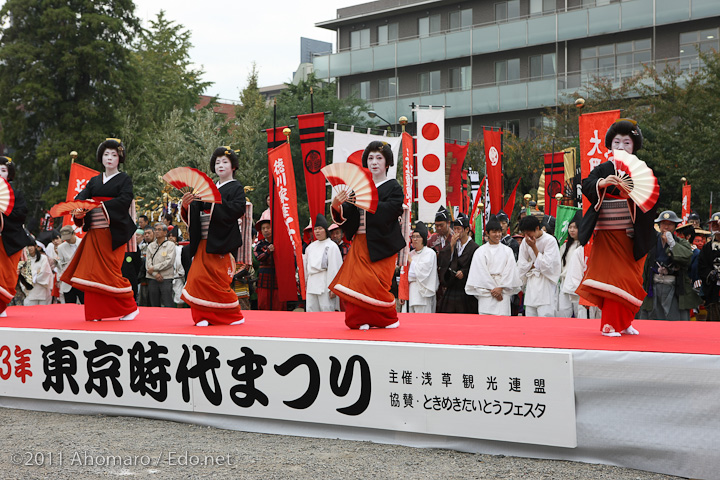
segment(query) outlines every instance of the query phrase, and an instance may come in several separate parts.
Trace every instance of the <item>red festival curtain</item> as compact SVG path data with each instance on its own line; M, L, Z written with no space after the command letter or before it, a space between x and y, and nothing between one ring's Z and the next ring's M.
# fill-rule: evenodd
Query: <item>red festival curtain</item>
M485 210L487 213L489 207L490 214L496 214L503 206L503 200L502 153L502 130L483 129L483 133L486 162L487 181L486 188L490 190L486 196L489 200L489 205L485 205Z
M557 217L557 202L554 197L558 193L563 194L565 173L564 164L564 152L544 153L545 179L545 204L546 206L545 213L554 217Z
M100 172L77 163L71 165L67 192L66 195L66 201L71 201L84 189L91 178L100 174ZM70 225L75 229L75 234L81 238L85 235L81 228L75 226L70 215L65 215L63 218L63 226Z
M274 257L279 297L279 301L294 301L298 299L298 293L295 275L295 262L299 270L300 296L305 299L305 279L302 255L301 229L297 213L297 196L295 178L289 142L286 142L268 153L269 168L275 192L273 200L274 206L272 218L273 230Z
M319 213L325 215L325 204L326 198L325 177L320 171L326 164L325 125L324 112L303 115L298 115L298 119L304 175L310 214L310 218L313 222Z
M584 114L579 117L579 136L581 171L581 179L586 179L591 170L601 163L607 160L611 153L605 149L604 143L605 135L608 129L620 116L620 110L607 111ZM582 204L584 213L590 207L589 202L584 195Z
M446 166L450 165L448 180L448 187L446 191L446 201L448 205L462 207L463 202L462 193L462 167L470 144L460 145L456 143L445 143Z

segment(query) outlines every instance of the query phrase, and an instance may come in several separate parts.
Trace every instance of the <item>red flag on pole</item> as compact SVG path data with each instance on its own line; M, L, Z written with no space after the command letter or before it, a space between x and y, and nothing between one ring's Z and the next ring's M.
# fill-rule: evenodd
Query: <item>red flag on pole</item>
M581 179L586 179L591 170L601 163L609 159L612 152L607 150L604 145L605 134L614 121L620 118L620 110L607 111L584 114L579 117L579 136L581 171ZM590 205L586 197L583 196L583 212L586 212Z
M521 176L517 182L510 196L504 206L503 211L505 213L509 216L507 217L511 219L514 208L517 189L521 180Z
M326 163L325 128L324 112L298 115L298 119L304 175L311 221L316 219L318 214L325 214L325 205L326 197L325 178L320 171Z
M295 179L290 147L289 143L285 142L268 153L270 175L274 186L275 195L273 199L274 207L272 216L274 255L279 301L294 301L298 299L298 293L295 272L295 263L299 271L300 297L305 299L305 279L302 255L302 247L301 236L302 228L299 224L297 212L297 196Z
M470 206L470 199L468 193L469 188L468 179L468 170L462 170L461 174L462 184L462 202L460 207L460 211L465 215L468 215Z
M401 268L400 282L398 286L398 298L404 300L409 300L409 284L407 260L410 248L409 246L412 233L411 207L413 202L413 192L414 178L413 163L414 149L412 136L403 131L401 149L403 161L404 197L404 203L405 207L403 211L401 229L406 242L406 246L401 252L399 260L399 264Z
M478 214L477 210L480 199L483 195L481 194L486 177L483 178L480 182L473 206L471 211L470 220L470 224L474 226L475 216Z
M66 201L71 201L84 189L91 178L100 174L101 173L78 163L72 163L70 170L67 193L66 194ZM70 215L65 215L63 218L63 226L70 225L75 229L75 234L81 238L85 235L81 228L75 226Z
M692 212L691 205L691 185L686 184L682 188L682 217L683 223L687 223L689 217Z
M283 135L283 130L288 127L282 126L284 127L278 127L274 129L270 128L266 130L267 136L267 147L268 151L269 151L281 145L287 141L284 134Z
M490 214L497 214L503 205L502 176L502 130L483 129L486 164L487 183L485 187L489 189L488 197L490 205L485 205L485 211L488 212L488 206Z
M462 207L462 167L470 144L460 145L456 143L445 143L446 166L449 165L450 169L448 179L448 184L446 192L446 201L448 205Z
M544 153L545 179L545 202L546 208L545 213L550 215L556 218L557 206L557 202L554 197L558 193L563 193L564 181L564 152Z

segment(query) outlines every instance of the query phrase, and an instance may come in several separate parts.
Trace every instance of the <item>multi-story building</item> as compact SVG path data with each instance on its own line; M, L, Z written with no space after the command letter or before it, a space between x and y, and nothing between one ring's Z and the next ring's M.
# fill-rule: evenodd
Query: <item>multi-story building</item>
M617 82L642 71L644 63L661 67L670 63L688 71L699 67L698 50L719 49L720 0L380 0L337 10L337 18L315 24L337 32L336 53L314 56L314 69L319 78L338 79L338 94L341 98L356 95L367 100L382 118L394 123L401 114L410 118L410 105L446 105L446 133L449 138L466 139L479 137L483 126L501 126L525 137L542 121L541 111L565 102L584 89L598 76Z

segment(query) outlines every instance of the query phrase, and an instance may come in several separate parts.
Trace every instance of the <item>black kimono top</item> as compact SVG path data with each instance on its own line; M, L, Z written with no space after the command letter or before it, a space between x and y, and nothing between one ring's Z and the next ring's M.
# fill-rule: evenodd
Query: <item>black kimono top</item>
M222 185L219 189L222 199L222 204L213 204L195 201L191 203L189 209L181 209L181 216L187 225L190 239L190 255L194 256L201 240L201 230L200 213L204 210L212 210L208 231L208 235L205 252L213 254L224 254L231 253L236 254L237 250L243 243L238 221L245 213L246 205L246 198L243 185L234 179Z
M90 180L85 188L74 199L79 200L96 199L100 197L110 198L103 201L103 208L108 216L112 241L112 249L114 250L131 240L136 230L136 224L128 213L134 197L132 180L126 173L120 172L103 184L103 174L97 175ZM92 221L89 216L79 219L73 219L76 225L82 227L83 231L88 231Z
M402 213L403 208L404 194L402 188L395 179L389 179L377 187L378 195L378 205L375 214L366 212L366 228L367 243L371 261L375 262L391 256L395 254L405 247L406 241L403 237L398 219ZM345 202L342 207L345 220L340 226L349 240L356 234L360 224L360 211L355 205ZM339 225L342 220L333 211L333 217Z
M19 191L14 190L15 199L14 206L9 215L0 214L0 234L6 254L11 256L19 251L26 246L34 244L25 231L23 226L27 215L28 210L23 196Z

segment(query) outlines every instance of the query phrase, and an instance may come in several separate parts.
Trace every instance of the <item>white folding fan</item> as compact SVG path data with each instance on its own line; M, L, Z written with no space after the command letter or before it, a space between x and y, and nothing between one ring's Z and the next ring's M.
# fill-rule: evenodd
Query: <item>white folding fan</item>
M639 159L634 155L621 150L613 150L616 175L620 177L623 183L620 186L643 212L647 212L655 206L659 196L659 185L652 169L643 161Z
M191 192L201 201L209 203L222 203L221 195L217 187L210 177L201 171L190 167L177 167L167 172L162 178L167 183L185 193Z
M4 179L0 178L0 198L0 213L7 215L11 213L14 206L15 198L14 192L12 188L8 182Z

